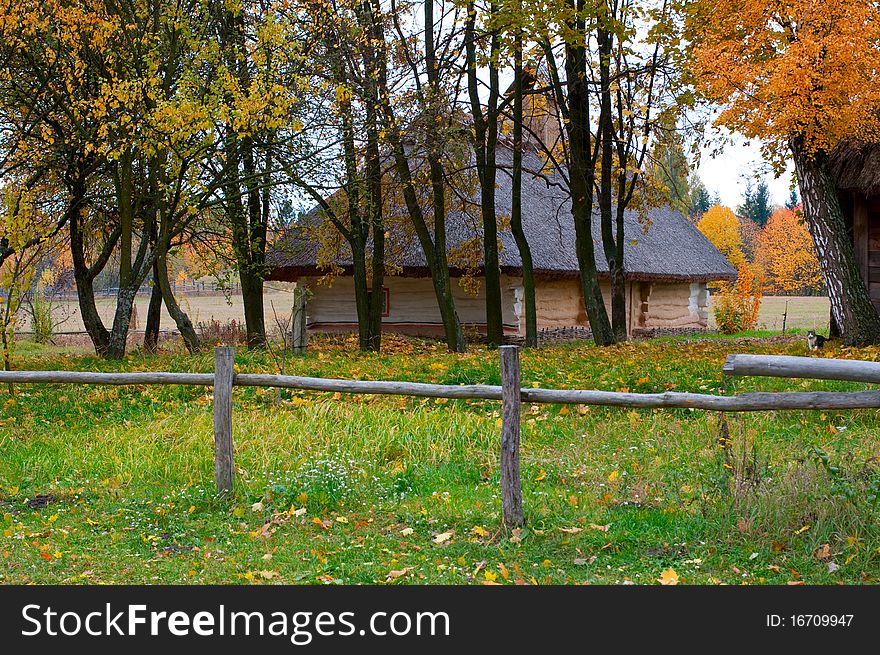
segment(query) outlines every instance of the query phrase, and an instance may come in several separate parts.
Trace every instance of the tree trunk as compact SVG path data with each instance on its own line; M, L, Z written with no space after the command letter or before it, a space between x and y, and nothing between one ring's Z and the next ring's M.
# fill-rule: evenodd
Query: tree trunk
M794 139L790 145L795 165L808 227L814 243L831 304L832 317L840 330L844 344L851 346L861 346L880 342L880 317L873 305L856 260L853 245L842 215L834 181L828 169L827 155L823 152L808 153L800 139Z
M382 200L382 185L381 158L379 146L377 118L375 109L367 107L367 158L366 165L367 211L373 238L373 245L371 261L372 287L371 302L369 310L370 321L368 335L368 349L378 353L381 349L382 329L382 321L384 306L384 273L385 261L384 226ZM369 98L367 104L371 104L377 99Z
M614 167L613 156L615 137L612 109L610 65L613 45L613 33L601 28L596 31L599 49L600 95L599 137L601 153L599 195L601 230L603 249L609 270L612 313L612 342L618 342L627 340L625 281L623 265L623 222L619 219L615 225L613 206L612 180ZM623 202L623 198L618 198L618 204Z
M181 309L174 295L168 278L166 252L164 247L156 259L159 285L166 309L175 322L189 352L194 353L200 351L200 341L187 314Z
M83 231L81 211L85 198L85 180L76 179L71 189L71 199L68 208L69 218L68 222L70 238L71 253L81 319L98 355L103 357L109 348L110 334L104 325L96 307L93 282L97 271L87 265L85 258L85 238Z
M601 347L614 342L611 326L598 280L592 231L592 220L594 165L591 155L591 129L588 91L586 87L586 52L584 47L570 44L565 47L566 54L565 61L567 81L569 117L566 126L569 141L570 159L569 166L572 215L575 228L576 246L584 304L595 343ZM577 30L584 31L583 18L576 21Z
M158 344L161 320L162 295L158 277L156 264L154 262L153 271L153 282L146 320L143 347L144 351L148 353L156 353L158 349Z
M480 185L480 202L483 232L483 254L485 293L487 341L490 346L500 345L503 338L502 297L501 291L495 196L497 172L496 157L499 87L499 80L497 63L498 35L494 31L491 35L491 55L489 65L489 95L485 113L482 106L479 93L481 83L478 77L476 21L477 9L471 1L468 5L468 17L465 30L468 84L475 139L473 144L475 163ZM495 5L491 2L488 17L491 22L496 12ZM427 2L426 13L432 3Z
M112 328L105 356L109 359L120 359L124 358L126 351L127 339L135 296L137 289L129 287L120 287L116 297L116 306Z
M522 165L523 143L523 90L522 67L522 37L519 32L516 37L514 49L514 83L513 128L512 181L511 219L511 230L519 251L522 264L525 324L525 347L538 347L536 305L533 262L530 247L522 225Z
M253 267L249 267L245 270L239 269L247 339L249 349L261 349L265 347L266 343L265 316L263 288L264 282L262 273L253 271Z
M247 217L237 232L241 241L236 249L242 291L248 347L250 349L261 349L266 347L266 335L263 296L263 287L265 242L267 226L263 224L263 213L258 181L254 142L252 138L248 137L241 140L245 177L247 213L241 212L241 218Z

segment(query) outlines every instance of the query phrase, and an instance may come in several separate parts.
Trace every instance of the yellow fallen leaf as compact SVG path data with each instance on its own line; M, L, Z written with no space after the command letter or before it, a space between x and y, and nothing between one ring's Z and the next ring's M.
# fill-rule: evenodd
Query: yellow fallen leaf
M412 567L407 567L403 569L389 571L386 577L389 579L394 579L402 577L408 574Z
M607 480L610 482L614 482L619 476L619 472L618 470L614 470L607 476Z
M583 530L582 528L574 527L567 528L565 527L561 527L560 526L559 531L570 534L576 534L582 532Z
M610 528L610 524L602 525L592 524L591 522L590 527L590 528L596 530L604 532L608 532Z
M260 572L260 576L264 579L271 579L279 576L279 573L275 571L265 570L264 570Z
M409 527L403 528L400 532L401 535L406 536L413 534L414 530Z
M492 582L496 581L497 577L497 574L491 571L487 570L485 571L484 572L484 578L488 581Z
M432 539L433 543L438 544L442 544L448 542L452 537L455 531L449 531L447 532L439 533Z
M668 568L661 573L659 580L662 585L677 585L679 582L679 577L677 573L672 568Z
M535 479L535 481L541 481L545 479L547 475L546 471L542 468L543 469L540 469L538 474Z
M489 537L489 532L481 526L474 526L471 531L475 535L481 537Z

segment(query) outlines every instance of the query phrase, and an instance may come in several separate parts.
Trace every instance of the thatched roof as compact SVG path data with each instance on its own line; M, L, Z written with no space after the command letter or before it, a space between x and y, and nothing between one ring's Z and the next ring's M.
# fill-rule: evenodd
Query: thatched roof
M680 213L668 207L650 210L642 221L635 212L627 212L625 219L625 268L630 279L650 281L705 281L735 278L736 271L719 251ZM578 275L574 230L568 194L552 179L523 172L522 190L523 225L531 250L536 277L573 277ZM291 280L302 275L316 274L317 245L308 239L302 226L294 226L286 229L270 247L266 257L270 272L267 279ZM447 239L450 250L479 233L478 191L472 211L450 212L447 222ZM407 243L392 244L389 250L399 254L392 263L401 268L403 275L427 277L428 273L418 240L413 238ZM499 233L503 246L500 257L502 270L512 275L521 274L521 261L516 244L508 228ZM496 207L499 215L510 216L512 183L508 172L499 170L496 193ZM597 264L600 274L607 274L608 266L602 251L599 220L597 214L592 222ZM351 259L348 248L341 248L335 263L350 272ZM536 155L524 157L524 169L537 171L542 167ZM314 211L305 218L306 222L321 220ZM506 158L499 153L499 165Z
M839 144L832 152L830 158L831 172L841 190L861 192L867 195L875 195L880 194L880 143L867 143L856 141L849 141Z

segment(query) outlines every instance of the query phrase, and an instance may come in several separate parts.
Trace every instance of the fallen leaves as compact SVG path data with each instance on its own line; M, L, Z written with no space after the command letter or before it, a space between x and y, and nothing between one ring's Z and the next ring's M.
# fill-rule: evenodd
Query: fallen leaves
M432 540L434 544L441 545L446 543L450 541L454 534L454 530L441 533L437 534Z
M814 557L822 561L825 561L830 559L832 555L830 545L826 543L827 544L823 544L814 551Z
M663 570L660 576L659 581L661 585L667 586L671 586L678 585L680 580L679 576L676 571L672 568L668 568Z
M574 566L582 566L591 564L595 562L598 557L594 555L587 558L575 558L573 562Z
M394 570L387 572L386 579L390 581L396 579L403 577L409 574L409 572L413 570L413 567L406 567L399 570Z

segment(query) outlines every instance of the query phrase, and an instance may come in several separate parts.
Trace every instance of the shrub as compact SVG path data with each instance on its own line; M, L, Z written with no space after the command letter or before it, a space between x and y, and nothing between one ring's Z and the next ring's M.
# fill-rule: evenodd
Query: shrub
M725 334L732 334L753 329L757 326L758 316L762 298L762 281L746 263L740 263L736 284L726 282L721 284L713 304L713 310L719 331Z
M233 319L224 323L212 318L207 323L198 321L197 330L199 338L203 343L211 345L236 345L248 342L244 324Z
M53 272L47 268L42 273L35 287L30 300L30 309L32 321L32 330L34 334L34 340L38 343L44 344L49 342L54 333L53 304L49 289L54 285L55 277Z

